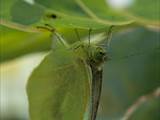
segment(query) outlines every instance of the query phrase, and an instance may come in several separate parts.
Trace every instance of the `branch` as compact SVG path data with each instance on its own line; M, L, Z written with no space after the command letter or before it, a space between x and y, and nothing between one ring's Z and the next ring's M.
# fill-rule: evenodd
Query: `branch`
M129 120L130 116L137 110L139 106L148 100L152 98L155 98L160 97L160 87L158 87L158 88L151 93L150 93L146 95L142 96L139 98L138 99L133 105L128 108L130 109L127 109L126 113L124 115L121 120Z

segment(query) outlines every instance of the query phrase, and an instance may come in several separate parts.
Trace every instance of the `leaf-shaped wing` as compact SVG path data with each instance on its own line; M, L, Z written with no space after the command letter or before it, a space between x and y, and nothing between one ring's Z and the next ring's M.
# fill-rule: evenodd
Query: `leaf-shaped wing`
M87 111L89 103L90 93L90 79L89 70L85 63L83 63L83 61L78 60L72 53L72 52L66 49L56 49L56 51L54 51L47 55L46 57L39 66L35 69L30 78L28 82L27 89L29 104L30 116L31 120L80 120L84 119L86 111Z

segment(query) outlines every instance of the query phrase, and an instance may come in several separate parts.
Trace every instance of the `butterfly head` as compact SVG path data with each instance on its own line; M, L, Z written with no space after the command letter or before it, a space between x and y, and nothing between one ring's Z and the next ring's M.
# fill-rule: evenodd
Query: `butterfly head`
M108 59L106 50L103 48L99 46L94 46L90 47L90 48L88 52L88 65L89 63L92 67L96 67L101 68L105 61Z

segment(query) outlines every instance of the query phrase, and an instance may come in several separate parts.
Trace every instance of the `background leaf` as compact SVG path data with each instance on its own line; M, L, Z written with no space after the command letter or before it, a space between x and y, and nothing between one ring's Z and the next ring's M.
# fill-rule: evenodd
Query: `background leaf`
M121 13L125 15L125 14L132 19L133 19L138 22L146 25L150 24L148 25L154 25L155 27L160 26L160 13L159 15L160 11L159 7L160 1L158 0L153 0L155 1L149 0L130 0L128 5L124 6L124 7L121 12ZM108 0L109 2L112 0ZM117 10L120 11L120 9ZM114 7L113 9L115 9Z
M94 28L92 29L104 28L111 25L122 25L131 23L131 20L129 20L126 18L122 16L117 16L117 14L113 11L106 7L106 11L110 11L109 13L102 11L101 11L102 13L99 12L100 13L99 14L103 14L103 16L107 16L115 17L116 20L107 18L107 17L103 20L100 19L89 14L83 6L84 6L82 2L83 1L69 0L66 1L62 0L47 0L47 2L42 0L36 0L36 4L37 3L43 6L49 10L51 12L47 14L53 14L57 15L57 19L51 20L50 24L52 24L55 26L60 24L60 22L62 26L63 24L69 27L86 28ZM97 5L97 8L101 9L102 1L98 1L96 4L92 4L96 1L93 2L87 1L84 2L89 2L89 6ZM98 14L98 12L94 14L96 15L95 16Z
M1 0L0 3L1 3L1 7L0 18L5 21L9 21L14 22L20 24L27 25L31 25L35 23L39 22L40 19L43 14L44 10L44 9L34 4L32 4L28 3L23 0Z
M65 27L66 28L81 28L86 29L90 28L95 29L107 28L108 26L115 25L123 25L131 23L131 20L129 20L125 17L119 15L107 7L105 11L110 11L109 13L102 11L101 10L103 16L109 16L102 20L98 18L90 16L84 8L79 3L74 0L66 0L68 1L60 0L48 0L44 2L45 1L39 0L35 0L35 2L31 3L27 2L23 0L12 0L14 1L9 0L9 1L2 0L0 1L3 6L0 14L2 23L3 25L3 21L8 21L24 25L35 26L39 25L41 26L45 24L49 24L53 26L55 28ZM97 4L98 8L101 8L102 2L103 1L99 1ZM88 3L91 7L93 4ZM100 14L95 13L99 15Z
M121 14L118 13L111 9L110 7L105 0L97 0L99 1L95 0L76 0L78 5L81 6L81 7L88 15L94 19L98 20L96 21L101 21L103 23L116 25L117 24L125 24L132 20L130 20L126 17Z
M2 5L0 14L1 18L1 20L6 21L14 22L19 24L33 26L48 24L52 25L54 28L58 28L62 27L67 28L78 28L89 29L87 28L98 29L105 28L111 25L124 25L129 24L135 21L138 23L142 23L145 25L153 25L157 27L157 24L159 27L159 20L160 18L158 6L158 0L154 0L154 2L150 0L144 1L145 0L133 0L132 4L128 5L125 9L118 9L118 13L116 10L118 8L115 8L111 9L109 2L107 2L111 0L102 0L98 1L94 0L66 0L68 1L62 0L48 0L44 2L43 0L36 0L33 2L27 2L23 0L2 0L0 1ZM144 2L145 2L145 6L143 6Z
M6 27L1 25L0 28L0 36L1 34L0 41L0 62L1 62L15 58L28 53L43 52L51 49L51 40L50 33L47 32L29 33L17 30Z

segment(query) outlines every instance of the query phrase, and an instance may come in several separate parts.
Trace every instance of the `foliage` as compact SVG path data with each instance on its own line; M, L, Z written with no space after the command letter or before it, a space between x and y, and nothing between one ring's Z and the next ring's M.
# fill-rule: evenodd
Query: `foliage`
M125 118L125 113L130 106L141 96L148 94L160 87L160 77L159 73L160 69L160 31L160 9L158 9L160 3L159 0L132 0L132 4L119 8L115 8L115 6L111 5L110 0L40 0L36 0L28 2L23 0L0 0L0 33L1 37L0 42L0 62L2 63L16 58L26 54L42 52L49 52L41 63L33 72L29 80L27 89L30 105L30 115L32 120L57 119L55 120L88 119L88 102L90 99L90 81L92 77L86 65L77 60L75 56L64 47L55 44L56 36L46 29L54 29L62 35L69 46L76 45L80 40L88 39L88 30L92 28L91 37L91 41L97 37L98 39L107 38L106 31L113 25L113 37L106 49L107 55L111 58L104 64L103 81L103 90L97 119L103 120L110 119L108 120ZM160 119L160 115L151 114L160 110L159 93L157 98L154 94L150 98L146 97L146 101L136 108L132 116L126 119L137 120L142 120L140 119L150 120L153 118L156 120ZM75 34L75 28L79 34Z

